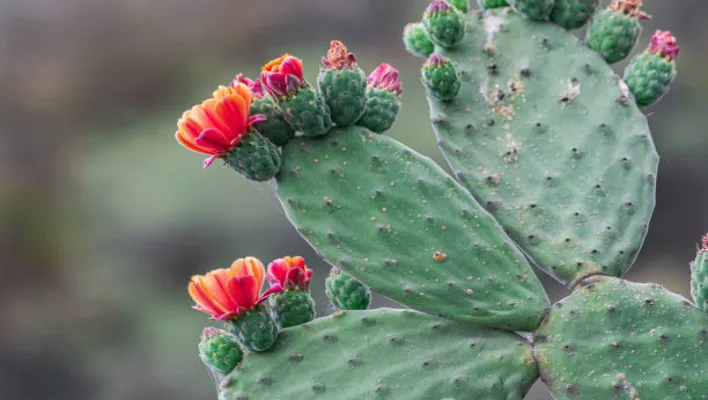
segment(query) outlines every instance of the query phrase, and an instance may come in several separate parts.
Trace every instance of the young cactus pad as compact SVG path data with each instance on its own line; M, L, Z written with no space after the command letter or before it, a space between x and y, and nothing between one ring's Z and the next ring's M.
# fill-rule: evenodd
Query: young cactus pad
M273 350L265 353L248 353L241 364L221 382L220 400L255 399L319 399L356 400L371 399L407 400L411 399L430 400L475 398L489 400L520 400L537 377L538 372L532 358L530 345L521 337L512 333L485 329L438 318L413 311L379 309L372 311L344 311L308 324L284 330Z
M573 399L704 399L708 397L708 356L708 317L684 298L667 291L659 285L633 283L615 278L598 276L583 281L571 296L557 303L535 335L535 354L540 366L542 378L547 384L556 400Z
M583 277L594 274L621 276L630 268L642 244L654 205L655 183L658 161L646 119L629 97L626 87L603 60L560 26L550 23L530 22L504 8L468 16L468 31L459 47L452 49L437 47L436 51L455 62L462 75L462 89L455 99L446 102L429 96L432 122L442 151L458 179L495 217L540 268L569 285Z
M303 138L289 142L283 152L284 164L277 178L279 198L289 219L323 258L379 293L417 310L491 327L527 331L536 328L548 304L548 299L526 260L490 215L479 206L466 191L433 162L390 138L372 133L361 127L335 128L321 139Z

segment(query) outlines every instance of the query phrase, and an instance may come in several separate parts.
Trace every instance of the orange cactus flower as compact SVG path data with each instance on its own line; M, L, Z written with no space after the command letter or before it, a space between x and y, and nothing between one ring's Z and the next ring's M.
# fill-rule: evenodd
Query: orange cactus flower
M271 61L262 67L261 74L261 81L276 99L287 96L294 95L303 85L305 81L303 73L303 66L301 60L286 53L282 56Z
M248 87L240 82L228 87L221 86L213 93L213 97L185 111L177 123L178 129L175 136L179 144L190 150L211 156L203 162L206 169L217 158L223 157L231 150L240 143L251 125L266 120L262 114L249 116L252 94Z
M304 258L299 256L293 257L286 256L280 259L277 259L270 263L268 268L267 279L270 284L274 286L279 286L286 290L298 289L299 290L307 291L309 286L309 282L312 276L313 271L307 268Z
M230 268L213 270L203 276L197 275L192 277L188 287L188 292L196 304L193 308L204 313L211 315L211 319L220 320L230 320L244 314L262 302L271 294L283 289L278 285L273 285L266 293L261 294L265 276L265 269L263 265L258 259L251 257L235 260Z

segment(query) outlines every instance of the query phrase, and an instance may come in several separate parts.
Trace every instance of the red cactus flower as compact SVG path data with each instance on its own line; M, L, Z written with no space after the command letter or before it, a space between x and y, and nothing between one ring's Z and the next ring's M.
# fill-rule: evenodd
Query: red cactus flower
M238 145L252 124L264 121L265 117L259 114L248 117L252 96L251 92L245 84L237 83L236 85L228 87L221 86L213 93L213 97L185 111L177 123L178 129L175 135L177 141L184 147L190 150L211 156L204 163L204 168L209 167L215 159L225 156L228 152Z
M346 46L340 41L335 40L331 42L326 58L322 56L322 62L326 69L332 70L353 69L357 68L357 64L355 55L347 50Z
M270 284L275 286L279 286L287 290L296 289L306 291L308 290L309 284L313 271L308 269L304 259L299 256L294 257L286 257L275 260L269 264L268 268L267 279Z
M669 61L675 60L680 50L680 46L677 45L677 41L670 31L663 31L657 30L653 35L650 42L648 50L649 54L657 55Z
M702 238L701 248L699 249L699 253L708 253L708 234Z
M399 97L402 93L402 85L399 79L399 72L392 66L386 63L382 63L372 72L368 78L368 86L376 88L381 88L396 94Z
M261 295L260 293L264 283L265 268L257 258L247 257L235 261L229 269L219 269L209 272L203 276L196 275L192 277L188 287L189 294L196 304L193 308L204 313L211 315L211 319L220 320L229 320L244 314L265 300L270 294L283 290L280 286L274 285L267 291Z
M303 74L302 62L301 60L286 53L281 57L271 61L262 67L261 76L261 80L274 97L280 98L281 97L293 95L302 87L305 81Z
M263 85L260 79L254 80L243 76L243 74L238 74L231 83L230 86L234 87L237 83L241 83L247 86L252 93L254 101L268 96L263 87Z

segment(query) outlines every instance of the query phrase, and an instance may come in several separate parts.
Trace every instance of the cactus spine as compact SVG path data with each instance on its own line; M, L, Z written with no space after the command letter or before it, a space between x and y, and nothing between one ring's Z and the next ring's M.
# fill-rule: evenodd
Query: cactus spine
M283 141L280 171L276 174L277 193L288 219L320 256L333 266L325 291L337 309L367 309L371 290L416 310L339 311L329 317L316 319L307 288L311 274L300 257L277 259L268 268L269 289L261 294L265 273L262 264L251 258L237 260L231 268L193 277L188 288L198 310L227 322L248 354L220 383L220 399L274 398L401 399L522 399L535 379L543 379L557 399L704 399L708 393L708 340L708 238L704 241L691 267L694 304L654 284L636 284L621 279L639 253L653 209L658 159L647 122L638 108L660 99L675 75L676 39L666 31L655 34L648 51L632 60L622 80L606 65L628 56L640 32L641 0L613 0L610 8L596 15L588 32L588 47L567 31L583 25L597 5L597 0L513 1L511 9L502 1L481 1L484 11L466 11L466 2L433 0L420 22L404 29L406 48L415 55L428 57L421 72L438 143L459 183L429 159L384 135L398 115L402 90L396 69L383 63L367 78L366 103L360 119L352 106L347 79L337 83L336 61L353 60L341 46L328 58L317 89L304 82L300 60L287 55L266 65L261 78L288 123L304 134ZM247 120L242 111L250 98L241 82L186 113L178 124L177 140L187 148L210 155L208 163L238 148L251 126L265 121L253 106ZM569 287L571 296L551 306L528 261ZM238 103L238 115L224 114L234 126L208 125L198 116L225 110L216 104ZM216 364L220 357L213 344L204 344L205 363Z

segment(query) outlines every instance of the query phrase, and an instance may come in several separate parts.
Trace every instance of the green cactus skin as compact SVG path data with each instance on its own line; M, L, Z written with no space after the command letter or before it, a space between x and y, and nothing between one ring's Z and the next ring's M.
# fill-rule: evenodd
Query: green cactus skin
M316 317L314 301L308 292L297 290L287 290L282 292L276 293L269 297L272 317L279 329L300 325L311 321Z
M594 16L588 28L586 40L589 47L599 53L608 63L612 64L620 61L624 59L630 54L637 44L642 28L638 19L620 12L616 12L608 9L600 12Z
M346 126L354 124L362 116L365 111L367 103L367 79L363 70L358 67L354 69L348 69L321 71L318 77L318 84L320 91L324 97L327 104L330 108L331 118L334 123L340 126Z
M523 16L531 20L538 21L547 20L554 6L554 0L508 0L509 3L514 10Z
M697 307L705 313L708 313L708 236L703 239L703 247L699 250L695 259L691 264L691 294Z
M310 84L306 84L295 95L279 99L278 106L279 111L295 131L299 131L308 136L314 137L324 135L333 125L329 108L325 102L324 98Z
M642 244L654 205L655 182L658 160L646 119L629 97L627 87L595 53L578 43L574 36L555 24L530 22L503 10L486 10L481 20L476 14L470 17L471 28L464 43L454 51L438 50L452 59L465 74L461 92L453 102L445 102L429 97L433 125L440 147L456 176L493 215L541 269L569 285L581 277L599 273L619 277L630 268Z
M278 337L278 329L264 303L252 308L248 313L229 321L229 327L231 331L237 338L242 347L246 350L252 352L260 352L268 350L273 346Z
M448 48L454 48L463 40L465 33L465 20L462 14L457 11L453 8L446 11L433 13L426 11L423 17L423 24L432 42L440 46Z
M433 55L426 64L422 67L421 74L423 83L430 94L439 99L444 101L451 100L456 97L460 90L461 86L461 80L454 64L449 59L436 63L431 61L437 56Z
M658 55L650 54L646 52L632 59L624 73L624 79L631 92L633 93L638 106L645 107L655 103L661 99L668 91L671 83L676 75L676 71L675 62L667 60Z
M284 146L288 141L294 137L294 130L277 111L277 106L274 100L270 97L264 97L255 101L251 104L250 111L250 115L261 114L265 116L266 120L262 122L254 124L253 127L255 129L277 146Z
M365 112L356 124L366 128L375 133L383 133L391 128L395 122L399 113L400 107L400 102L396 94L380 88L369 88L367 95L367 106Z
M506 0L477 0L478 5L482 9L488 9L506 7L509 5Z
M584 280L569 297L556 304L535 336L535 354L540 366L541 376L556 400L637 399L648 400L708 399L708 356L708 318L684 298L674 294L655 284L637 284L615 278L595 276Z
M207 328L198 346L199 352L199 357L206 366L223 375L230 373L243 358L243 353L238 342L236 337L232 334L224 330L213 328L214 329Z
M551 21L569 30L577 29L585 25L588 20L592 17L599 4L599 0L556 0L550 16Z
M338 310L367 310L371 301L371 293L370 289L349 275L336 268L332 268L329 276L325 279L326 294L334 306Z
M434 45L428 36L425 28L422 23L418 22L419 23L409 23L404 29L403 41L406 49L408 52L415 56L426 58L432 54L434 50Z
M277 178L279 198L290 221L327 262L343 270L376 292L417 310L491 327L522 331L535 330L548 304L547 297L524 257L489 214L460 186L432 161L388 137L374 134L360 127L335 128L323 138L292 140L284 149L284 164Z
M521 400L539 374L532 358L529 344L522 338L510 332L487 330L468 324L458 323L407 310L378 309L371 311L343 311L301 326L284 330L272 352L247 354L242 363L221 382L219 400L262 399L283 400L288 399L387 400L430 400L453 399Z
M463 13L467 13L469 8L468 0L450 0L449 3L458 10Z
M252 129L239 145L229 152L227 156L223 158L226 165L240 173L247 178L254 181L266 181L272 179L277 173L281 166L281 153L277 146L258 132Z

